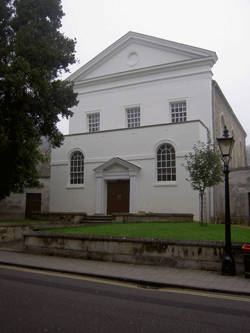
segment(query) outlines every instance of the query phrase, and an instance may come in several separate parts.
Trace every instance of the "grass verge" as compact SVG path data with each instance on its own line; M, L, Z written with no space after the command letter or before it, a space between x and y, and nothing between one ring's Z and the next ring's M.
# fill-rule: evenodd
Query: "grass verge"
M158 238L175 239L198 240L204 240L225 241L225 225L220 225L208 224L202 227L199 223L194 222L188 223L140 223L112 224L84 227L69 228L51 229L46 231L51 232L71 233L84 234L99 235L120 236L127 237L131 236L136 237L145 237ZM240 228L232 226L231 229L231 238L232 242L250 242L250 229Z

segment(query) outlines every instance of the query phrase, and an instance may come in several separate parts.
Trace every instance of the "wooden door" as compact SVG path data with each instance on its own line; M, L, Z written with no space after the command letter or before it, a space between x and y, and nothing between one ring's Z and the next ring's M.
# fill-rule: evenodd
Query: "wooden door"
M107 213L108 215L114 213L129 213L130 188L130 181L128 180L119 180L115 181L108 181L107 188Z
M26 212L25 216L26 218L30 218L31 216L31 212L41 212L41 193L27 193L26 196Z

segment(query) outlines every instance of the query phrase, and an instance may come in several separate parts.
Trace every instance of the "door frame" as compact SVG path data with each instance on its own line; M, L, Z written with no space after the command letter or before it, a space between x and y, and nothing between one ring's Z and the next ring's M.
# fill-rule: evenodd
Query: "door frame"
M107 215L107 182L113 180L113 181L122 180L130 180L130 186L129 213L138 213L138 174L140 167L119 158L115 157L98 167L93 170L96 176L96 214L100 214Z

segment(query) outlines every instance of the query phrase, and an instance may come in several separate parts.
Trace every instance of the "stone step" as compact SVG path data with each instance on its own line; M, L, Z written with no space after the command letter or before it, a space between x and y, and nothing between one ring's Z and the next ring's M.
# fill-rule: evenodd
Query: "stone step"
M93 215L88 215L82 219L82 223L108 223L112 222L112 218L111 216Z

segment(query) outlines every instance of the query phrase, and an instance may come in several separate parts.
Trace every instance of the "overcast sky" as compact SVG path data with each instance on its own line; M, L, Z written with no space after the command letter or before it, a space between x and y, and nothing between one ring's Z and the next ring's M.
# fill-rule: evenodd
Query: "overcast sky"
M144 0L62 0L63 10L65 15L62 21L62 31L68 37L77 39L76 56L80 63L74 65L70 68L72 73L128 32L132 31L172 41L215 51L219 59L212 69L214 77L242 125L247 133L247 144L250 144L250 103L249 99L250 91L250 0ZM68 127L65 120L58 124L60 129L64 134L68 134Z

